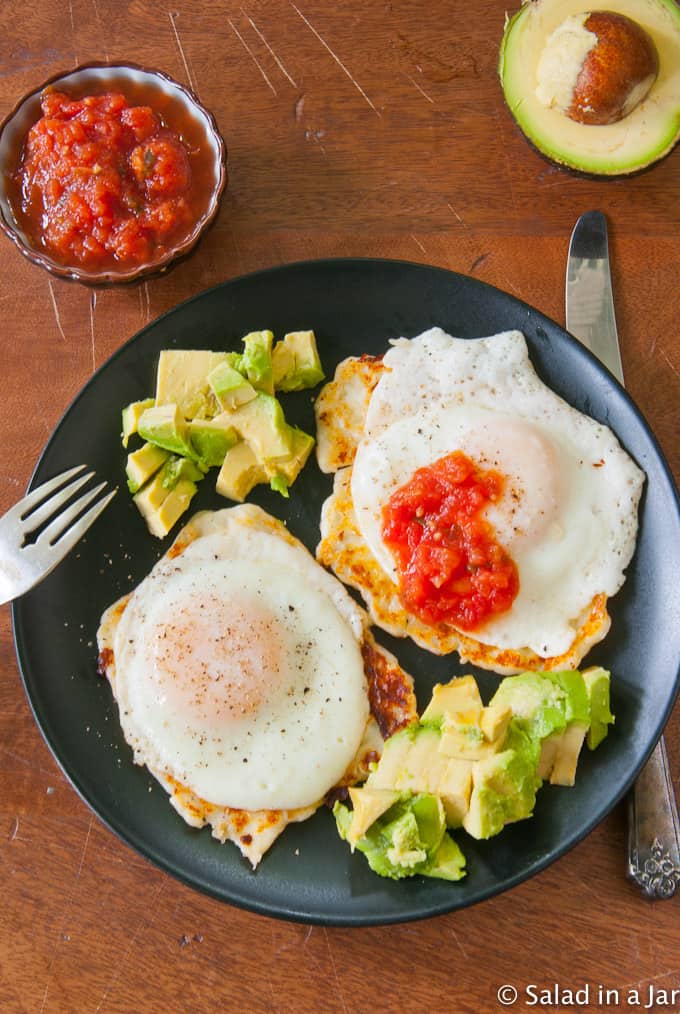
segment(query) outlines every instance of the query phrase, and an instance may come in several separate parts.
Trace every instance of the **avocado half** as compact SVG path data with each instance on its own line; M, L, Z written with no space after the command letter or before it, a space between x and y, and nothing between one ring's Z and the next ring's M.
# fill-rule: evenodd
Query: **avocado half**
M507 20L500 50L499 73L505 99L519 127L536 148L556 163L587 173L602 175L624 175L639 171L665 156L680 137L680 9L674 0L606 0L601 4L580 0L524 0L521 9ZM567 16L602 8L626 15L644 28L655 42L659 58L659 73L647 97L628 115L618 122L601 126L577 123L558 110L545 107L536 96L536 68L546 40Z

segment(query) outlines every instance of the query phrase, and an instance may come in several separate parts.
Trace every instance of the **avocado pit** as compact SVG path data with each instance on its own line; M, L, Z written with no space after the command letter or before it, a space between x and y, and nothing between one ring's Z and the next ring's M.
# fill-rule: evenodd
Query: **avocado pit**
M632 18L606 9L569 16L549 35L538 62L536 95L544 105L557 109L578 123L603 125L617 122L629 114L648 94L658 74L659 60L655 44L646 31Z

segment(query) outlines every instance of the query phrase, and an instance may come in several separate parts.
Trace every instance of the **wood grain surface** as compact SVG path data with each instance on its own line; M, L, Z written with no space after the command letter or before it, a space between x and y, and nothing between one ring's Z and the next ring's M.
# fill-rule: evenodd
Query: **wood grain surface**
M584 179L550 165L525 142L504 106L495 71L506 6L499 0L379 0L371 4L354 0L178 0L169 6L144 0L43 0L38 6L8 0L0 6L0 118L45 77L91 59L125 59L157 67L192 87L215 115L229 147L230 184L217 221L191 257L166 274L129 287L91 289L52 278L25 260L3 237L0 243L1 391L0 510L6 510L24 491L41 448L76 392L121 344L156 316L215 283L259 268L307 258L342 256L396 257L462 271L508 291L562 323L565 262L570 232L579 213L597 207L609 216L617 313L628 389L650 423L677 478L680 474L680 148L651 170L630 179L607 181ZM384 928L333 929L283 922L235 909L185 887L141 858L103 826L70 787L42 740L21 687L12 641L9 607L0 612L0 1009L4 1012L244 1011L249 1012L480 1012L501 1010L496 991L506 982L520 990L516 1009L531 1009L526 984L575 990L589 984L591 999L578 1010L629 1009L636 989L643 1008L653 988L659 1009L680 1011L680 937L679 900L649 903L625 879L625 810L619 805L587 839L534 879L476 907L424 922ZM680 780L680 712L676 709L665 731L676 789ZM563 1001L539 1009L576 1009Z

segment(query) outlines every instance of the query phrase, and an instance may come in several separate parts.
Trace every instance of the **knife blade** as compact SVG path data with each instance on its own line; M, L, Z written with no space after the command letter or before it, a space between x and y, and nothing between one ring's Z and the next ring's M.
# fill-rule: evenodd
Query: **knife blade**
M569 251L566 284L565 305L567 330L591 350L623 385L623 370L616 325L609 261L607 221L600 211L591 211L582 215L577 222L572 233Z
M662 735L630 792L628 802L628 859L627 874L650 899L670 898L675 894L680 880L680 820L671 780L665 743ZM624 379L614 308L609 259L607 221L600 211L589 211L578 219L571 236L566 275L565 314L567 330L589 348L622 384Z

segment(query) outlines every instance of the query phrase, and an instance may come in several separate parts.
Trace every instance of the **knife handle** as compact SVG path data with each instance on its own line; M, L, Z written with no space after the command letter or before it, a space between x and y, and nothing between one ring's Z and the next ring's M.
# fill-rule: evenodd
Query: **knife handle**
M670 775L664 738L661 737L647 763L640 773L629 795L628 850L628 875L650 899L667 899L674 896L680 882L680 822Z

